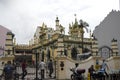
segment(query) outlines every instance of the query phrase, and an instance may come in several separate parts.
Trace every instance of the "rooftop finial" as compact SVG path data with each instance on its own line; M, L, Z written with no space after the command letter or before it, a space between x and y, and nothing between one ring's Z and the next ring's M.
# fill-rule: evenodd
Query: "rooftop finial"
M59 21L57 14L56 16L56 21Z
M75 24L77 21L76 14L74 14L75 18Z
M76 17L76 14L73 15Z
M56 14L56 20L58 20L58 16Z

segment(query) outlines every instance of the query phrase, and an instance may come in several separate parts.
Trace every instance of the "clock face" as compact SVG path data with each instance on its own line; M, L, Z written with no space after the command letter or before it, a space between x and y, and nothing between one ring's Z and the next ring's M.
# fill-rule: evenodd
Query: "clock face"
M100 54L103 59L106 59L110 57L111 49L109 47L105 46L100 49Z

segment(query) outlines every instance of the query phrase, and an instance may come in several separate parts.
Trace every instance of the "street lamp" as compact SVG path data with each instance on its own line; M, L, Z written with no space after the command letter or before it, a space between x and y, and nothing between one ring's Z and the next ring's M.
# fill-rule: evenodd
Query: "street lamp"
M38 52L35 51L36 63L36 78L33 80L40 80L38 77Z
M56 60L54 60L55 68L55 74L54 78L56 78Z

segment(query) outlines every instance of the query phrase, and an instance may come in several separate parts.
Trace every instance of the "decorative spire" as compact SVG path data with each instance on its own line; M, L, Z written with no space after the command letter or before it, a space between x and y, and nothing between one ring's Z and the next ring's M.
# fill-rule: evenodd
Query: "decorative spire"
M74 13L75 19L75 23L77 23L76 13L75 15Z
M45 25L43 21L42 26L43 28Z
M74 28L77 28L78 26L78 22L76 16L76 14L74 14L75 18Z
M56 20L58 20L58 16L57 15Z
M112 42L117 42L117 39L114 39L113 37Z
M59 26L59 20L57 15L55 22L56 22L56 26Z

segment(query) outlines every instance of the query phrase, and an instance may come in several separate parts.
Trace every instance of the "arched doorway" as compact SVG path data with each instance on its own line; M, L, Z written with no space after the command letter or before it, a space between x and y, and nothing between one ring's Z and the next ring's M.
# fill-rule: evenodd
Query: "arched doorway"
M103 46L101 47L100 47L98 51L98 55L102 57L104 59L106 59L113 55L113 52L111 48L107 46Z
M50 50L48 48L47 53L47 60L50 60Z
M76 47L73 47L71 50L71 58L73 59L77 59L77 56L78 52Z

